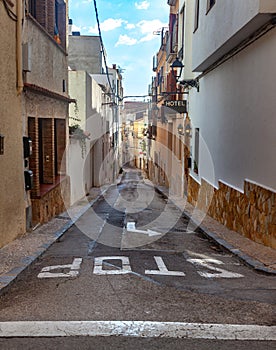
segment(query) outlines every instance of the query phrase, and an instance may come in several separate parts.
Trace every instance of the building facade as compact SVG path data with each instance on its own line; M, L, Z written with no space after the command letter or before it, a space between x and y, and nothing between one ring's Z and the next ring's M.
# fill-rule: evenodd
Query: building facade
M20 56L21 58L21 43L20 34L22 28L17 21L13 20L8 14L4 6L3 2L0 2L0 20L2 28L0 34L0 72L1 92L0 115L0 194L0 247L8 243L20 235L24 234L26 230L25 200L26 196L24 181L23 140L22 126L23 122L21 107L22 80L17 73L21 71ZM8 7L14 14L14 19L17 19L18 14L22 12L22 8L18 5L16 1L9 1ZM19 32L19 36L15 33Z
M112 68L108 68L108 74L104 72L104 61L102 53L100 38L97 36L82 36L79 32L73 33L69 37L69 88L70 96L76 100L76 105L71 105L69 121L72 132L70 136L70 145L68 151L70 155L69 160L69 171L72 183L71 186L72 203L78 200L88 194L91 187L98 187L103 185L112 183L117 177L119 170L119 147L118 143L119 133L119 102L122 97L123 90L122 85L122 77L120 71L114 64ZM80 141L84 151L81 155L79 147ZM80 140L80 129L84 137ZM75 111L77 106L77 114Z
M68 94L67 30L67 21L68 13L66 1L58 0L36 1L27 2L24 30L22 35L24 92L22 96L22 113L25 121L24 132L32 141L32 153L28 159L27 168L33 172L33 186L27 198L27 217L30 222L30 226L47 221L54 216L64 211L69 202L70 185L65 162L63 157L68 137L68 111L70 100ZM64 197L61 193L69 193Z
M275 108L276 104L273 88L275 78L276 40L275 16L276 10L276 1L250 0L244 2L234 1L195 2L198 11L192 39L192 70L199 75L200 89L198 94L194 89L190 95L190 114L193 125L194 145L192 152L193 158L197 157L195 141L198 143L198 175L191 171L189 197L191 202L197 201L200 208L206 210L213 217L230 228L258 242L272 247L276 247L276 204L275 200L276 182L275 174L276 166L275 156L276 144L275 134L276 130ZM199 133L198 141L195 140L195 132Z
M275 21L276 5L275 1L250 0L246 1L232 0L219 1L201 0L167 0L170 10L170 21L168 33L173 32L172 14L176 13L177 45L172 47L179 63L175 71L177 79L175 100L184 100L187 108L186 112L176 114L177 122L170 121L165 112L165 132L162 137L167 148L172 150L172 159L176 156L179 162L180 176L170 177L175 185L172 191L181 196L187 195L188 201L204 213L208 214L229 228L234 230L259 243L274 247L276 243L275 166L276 132L275 103L273 88L275 78L274 69L276 50L275 40L276 36ZM168 82L172 63L167 55L163 80ZM161 68L156 65L156 83L160 85L158 74ZM160 106L158 91L153 99ZM164 154L160 156L168 162L168 157ZM172 134L166 133L172 127ZM179 148L175 147L180 139ZM173 174L179 174L175 169ZM157 126L157 140L159 130Z
M1 84L4 88L2 92L1 103L1 119L0 142L2 187L0 222L1 220L0 246L4 245L19 236L32 229L38 224L43 223L63 211L69 202L69 198L62 198L61 192L69 193L69 179L66 175L66 162L62 161L67 139L67 122L69 99L67 89L67 2L59 0L16 1L10 0L5 3L1 2L1 22L3 26L1 33Z
M179 24L179 0L168 1L169 6L169 22L167 28L162 28L161 35L161 45L154 61L153 69L156 74L152 86L152 106L150 115L151 127L150 133L151 138L150 145L149 176L152 180L158 183L165 184L169 187L170 193L182 196L187 192L187 177L188 169L187 164L189 139L180 134L178 131L180 124L182 127L186 123L184 114L187 97L182 87L178 85L175 76L175 72L171 68L171 66L178 56L181 50L183 55L183 49L180 45L178 32Z
M149 154L150 145L148 137L149 135L149 123L148 125L149 108L150 104L148 102L138 101L126 101L124 104L121 115L122 115L121 144L120 151L122 155L122 161L121 166L127 165L134 166L143 170L148 171L150 152Z

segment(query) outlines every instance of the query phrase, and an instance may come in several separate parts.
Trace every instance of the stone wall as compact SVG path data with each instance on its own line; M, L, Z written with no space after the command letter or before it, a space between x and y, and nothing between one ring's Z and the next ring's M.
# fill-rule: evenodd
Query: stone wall
M215 188L203 179L201 181L201 185L189 175L188 194L188 201L193 205L206 213L230 229L240 233L257 242L276 249L276 193L270 190L248 181L244 181L244 193L243 193L219 181L219 189Z
M70 178L67 176L65 176L60 183L55 186L52 190L47 192L39 198L32 199L32 207L33 225L39 223L43 223L47 222L52 218L57 215L65 211L68 206L69 208L70 202Z

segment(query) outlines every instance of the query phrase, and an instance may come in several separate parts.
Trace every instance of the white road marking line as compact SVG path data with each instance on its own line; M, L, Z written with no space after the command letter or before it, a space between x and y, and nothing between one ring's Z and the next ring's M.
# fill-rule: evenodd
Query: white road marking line
M60 265L49 266L42 268L41 272L38 274L38 278L51 278L70 277L75 277L79 274L79 270L82 262L82 258L75 258L72 264ZM69 269L71 270L67 273L56 273L50 271L56 270L58 269Z
M240 278L244 277L244 275L237 273L231 272L221 268L216 267L210 264L223 265L224 265L224 262L206 255L197 253L188 250L186 251L190 256L197 257L195 258L187 258L186 260L196 266L202 268L217 272L218 273L212 273L208 272L198 271L196 272L201 276L207 278Z
M107 256L103 257L95 257L93 273L97 275L117 275L131 273L132 271L130 264L129 258L125 256ZM105 260L121 260L122 264L122 268L109 270L105 270L103 269L103 265Z
M130 230L135 230L136 228L135 222L127 222L127 228L128 232Z
M146 269L145 274L155 275L172 276L185 276L185 273L180 271L169 271L166 266L161 256L154 256L154 258L158 267L158 270L147 270Z
M221 265L225 264L221 261L216 259L210 258L208 259L187 259L187 261L195 265L196 266L211 270L216 272L218 273L212 273L200 271L197 271L198 274L203 277L208 278L239 278L244 277L244 276L238 273L231 272L221 268L216 267L209 264L216 264Z
M117 336L134 337L153 338L157 337L170 338L228 340L238 340L243 341L247 340L262 341L276 341L276 326L243 325L223 324L207 324L193 323L171 322L131 321L18 321L16 322L0 322L0 337L59 337L82 336L88 336L92 337L99 336Z
M163 234L155 231L149 229L145 230L142 230L136 229L135 222L128 222L126 227L126 231L130 232L137 233L145 234L149 236L158 236Z

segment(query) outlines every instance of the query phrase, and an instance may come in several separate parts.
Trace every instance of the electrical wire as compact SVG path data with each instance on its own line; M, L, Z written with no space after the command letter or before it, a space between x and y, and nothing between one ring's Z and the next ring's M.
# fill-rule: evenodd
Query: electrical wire
M12 20L16 22L17 20L17 15L11 10L7 1L6 0L2 0L6 11L8 15Z
M101 31L98 12L96 1L97 0L94 0L94 6L96 17L98 29L100 41L102 51L104 60L105 67L107 78L111 90L115 95L115 93L110 80L109 70L108 69L107 62L105 54L105 50L101 33Z
M99 19L98 11L97 7L96 0L94 0L94 6L96 17L98 29L100 41L102 51L104 60L105 68L108 81L110 88L113 94L118 98L120 102L125 98L134 97L146 97L149 95L129 96L121 97L116 94L111 84L109 72L106 59L104 46L102 37L101 32L100 24Z

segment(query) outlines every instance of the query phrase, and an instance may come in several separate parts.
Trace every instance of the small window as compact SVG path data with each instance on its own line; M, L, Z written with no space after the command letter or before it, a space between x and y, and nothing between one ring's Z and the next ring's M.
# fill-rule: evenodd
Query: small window
M194 27L194 32L198 29L199 23L199 10L200 0L196 0L195 5L195 12Z
M211 8L215 5L216 1L217 0L207 0L207 8L206 15L208 13Z
M199 128L195 128L195 143L194 156L194 160L193 169L194 173L198 174L199 172Z
M184 5L180 13L180 23L181 27L179 48L178 57L182 60L184 56L184 48L185 30L185 7Z
M29 12L35 19L36 17L36 1L34 0L29 0Z
M178 152L178 159L181 160L182 160L182 141L179 137L179 142L178 149L179 147Z

